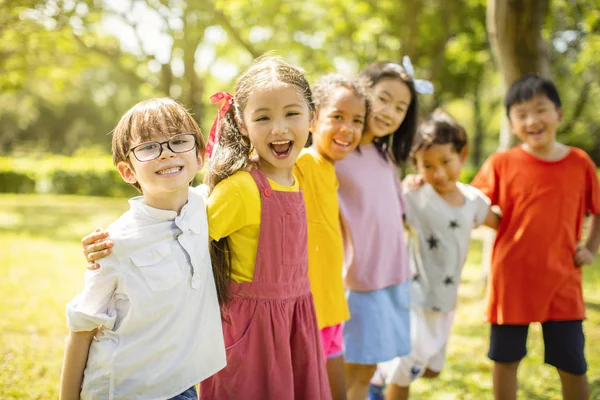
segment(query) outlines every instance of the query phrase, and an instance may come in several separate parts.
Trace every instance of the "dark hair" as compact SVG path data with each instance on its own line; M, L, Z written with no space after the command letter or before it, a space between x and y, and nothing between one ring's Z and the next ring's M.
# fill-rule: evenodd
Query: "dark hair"
M251 95L258 90L268 88L280 84L287 84L296 87L303 96L308 106L310 114L314 111L311 88L301 69L292 66L279 57L268 56L259 58L238 79L234 90L234 102L221 121L218 128L219 134L218 144L215 151L211 157L208 170L205 177L205 181L209 186L211 190L222 180L241 170L250 170L256 167L256 160L251 158L252 146L247 136L243 135L238 124L243 122L243 112Z
M323 76L316 81L312 87L313 98L316 111L319 112L323 107L327 106L332 96L337 89L342 88L348 89L356 96L364 101L365 107L365 116L368 115L370 108L370 96L364 80L356 78L349 78L339 74L332 73ZM310 146L312 143L312 131L311 133L306 146ZM365 120L363 132L367 125Z
M411 152L411 158L414 164L416 153L421 150L425 150L435 145L452 144L456 152L460 153L467 144L467 136L464 128L454 120L451 116L441 109L435 109L428 118L419 123L415 137L415 140Z
M303 97L307 104L311 115L314 110L314 106L310 86L302 70L287 63L279 57L267 56L257 59L237 80L232 107L228 110L218 127L219 137L217 146L210 160L205 179L211 190L221 181L241 170L247 171L256 168L256 160L251 156L252 146L247 136L242 135L239 124L243 123L243 112L251 95L258 90L269 88L275 85L284 84L296 87ZM220 305L226 303L229 298L228 284L231 276L231 258L227 236L218 241L211 241L211 256L218 296Z
M506 94L504 102L507 116L509 116L510 108L515 104L531 99L536 96L541 95L545 95L548 99L554 103L557 108L561 108L561 101L556 87L550 79L534 74L530 74L522 77L511 84Z
M134 141L142 142L149 141L154 136L162 136L166 138L179 133L195 133L197 150L201 155L205 149L204 139L199 126L184 106L170 98L153 98L136 104L123 115L112 133L112 151L113 161L116 166L120 161L129 162L125 157ZM132 185L141 192L141 188L138 182Z
M384 159L390 156L393 162L397 164L401 164L405 162L410 154L417 124L418 106L418 99L413 80L403 67L399 64L385 61L378 61L370 64L362 70L359 76L366 80L368 87L371 88L384 79L399 79L407 85L411 94L411 102L406 113L404 120L396 131L392 133L382 137L374 139L373 143Z

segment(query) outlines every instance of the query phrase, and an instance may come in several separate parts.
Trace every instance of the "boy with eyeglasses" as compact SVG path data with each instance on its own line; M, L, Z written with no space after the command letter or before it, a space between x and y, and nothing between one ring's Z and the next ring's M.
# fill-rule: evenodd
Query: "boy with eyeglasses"
M164 399L197 399L195 385L223 368L226 362L219 306L208 247L208 229L205 202L206 192L189 186L202 165L204 143L199 127L187 111L179 103L167 98L149 100L137 104L123 116L113 133L112 146L113 160L122 178L140 191L143 195L130 199L130 209L108 228L113 245L111 254L99 262L102 268L86 271L85 288L67 306L67 323L71 332L67 339L61 381L60 399L124 399L141 398Z

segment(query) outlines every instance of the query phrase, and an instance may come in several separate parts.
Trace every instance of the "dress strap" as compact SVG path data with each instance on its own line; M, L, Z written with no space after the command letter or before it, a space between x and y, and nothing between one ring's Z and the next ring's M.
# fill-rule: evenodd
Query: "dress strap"
M262 198L266 197L270 197L273 191L269 182L265 175L259 170L255 169L256 170L249 171L256 183Z

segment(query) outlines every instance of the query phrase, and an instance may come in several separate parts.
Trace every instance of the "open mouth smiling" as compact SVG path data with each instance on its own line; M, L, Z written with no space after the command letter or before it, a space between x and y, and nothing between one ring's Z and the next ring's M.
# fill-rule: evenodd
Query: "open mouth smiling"
M274 156L279 159L283 159L288 157L291 153L293 146L294 142L290 140L283 140L279 141L275 141L268 144Z

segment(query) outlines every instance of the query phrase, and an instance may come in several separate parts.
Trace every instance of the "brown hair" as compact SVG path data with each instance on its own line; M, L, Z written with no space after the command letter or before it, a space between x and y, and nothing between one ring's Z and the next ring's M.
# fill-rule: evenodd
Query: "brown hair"
M370 100L370 95L364 79L354 78L348 78L342 75L333 73L322 76L313 84L312 89L314 102L317 113L324 107L327 106L334 91L340 88L344 88L350 90L354 95L363 100L365 107L365 117L369 113L371 101ZM306 146L309 147L313 142L311 131ZM363 133L367 128L367 122L365 118L363 129Z
M120 162L128 162L126 155L133 143L141 143L152 140L152 137L160 136L167 138L180 133L194 133L196 137L197 151L202 154L205 148L204 140L199 126L187 110L181 104L170 98L153 98L136 104L123 115L112 133L112 151L113 161L116 166ZM139 183L132 184L141 192Z
M258 90L269 88L275 85L285 84L293 86L301 93L308 106L310 114L315 110L310 86L302 70L289 64L279 57L267 56L259 58L238 78L235 88L234 102L221 121L218 127L218 143L210 160L208 170L205 177L205 181L212 191L217 184L240 170L250 170L256 168L256 160L250 158L252 146L247 136L242 134L238 123L243 123L243 112L252 94ZM226 303L229 297L227 288L231 273L231 257L228 245L228 238L226 237L218 241L211 241L211 255L220 304Z
M441 109L437 108L430 116L419 124L415 138L415 141L411 153L411 157L413 162L416 153L421 150L427 149L435 145L452 144L456 152L460 153L467 144L467 136L464 128L454 120L451 116Z
M399 64L386 61L378 61L370 64L361 71L359 76L366 80L370 89L380 81L386 79L399 79L407 85L411 94L411 102L407 110L404 120L396 131L387 135L373 140L374 145L385 160L390 156L392 161L398 164L404 163L409 156L413 141L416 129L418 116L418 99L413 80L403 67ZM360 152L360 146L356 148Z

